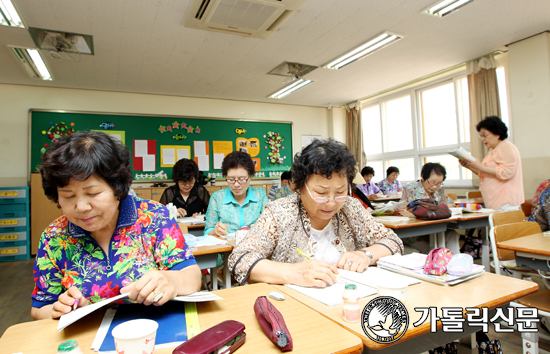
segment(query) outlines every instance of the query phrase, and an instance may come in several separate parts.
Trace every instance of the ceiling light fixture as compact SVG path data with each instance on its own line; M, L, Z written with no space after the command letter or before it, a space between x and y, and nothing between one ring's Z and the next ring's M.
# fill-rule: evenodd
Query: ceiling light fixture
M370 54L402 38L402 36L391 34L386 32L382 34L358 47L338 58L323 67L333 69L339 69L357 60L361 59Z
M267 97L270 98L279 99L299 89L308 85L314 81L308 80L300 79L269 96Z
M45 80L52 81L53 79L46 66L38 50L36 49L29 49L25 48L11 47L14 53L20 62L32 78Z
M14 5L10 0L0 0L0 24L6 26L25 28L25 26Z
M424 11L424 13L440 17L443 17L457 10L463 6L475 0L445 0L441 2Z

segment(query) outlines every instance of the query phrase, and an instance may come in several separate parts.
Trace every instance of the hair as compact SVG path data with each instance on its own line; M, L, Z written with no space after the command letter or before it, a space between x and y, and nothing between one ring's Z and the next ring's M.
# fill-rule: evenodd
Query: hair
M232 169L242 167L247 171L249 176L253 176L255 173L255 169L253 161L248 153L243 152L239 151L233 151L225 157L222 163L222 176L226 177L229 169Z
M291 180L292 178L292 172L290 171L286 171L281 174L281 181L286 180Z
M46 196L51 200L58 204L58 187L64 187L68 185L71 179L79 181L84 181L94 174L105 181L114 191L114 195L121 201L127 197L132 180L132 173L130 169L130 152L122 143L109 135L101 132L82 131L61 137L57 143L49 147L43 155L40 170L42 177L42 183Z
M172 178L176 185L180 181L185 182L189 182L194 178L197 182L199 178L199 170L197 164L192 160L183 158L177 161L173 167Z
M375 172L373 168L369 166L365 166L361 171L361 176L364 176L372 174L374 177L375 173Z
M330 180L334 172L338 173L342 176L346 177L349 185L351 185L356 173L356 160L349 150L344 144L331 139L325 140L314 139L311 144L295 155L291 171L296 191L303 188L307 179L314 174L322 176Z
M509 137L507 132L508 128L502 121L499 117L495 116L489 116L484 119L477 124L476 129L479 133L482 128L483 128L489 131L493 134L499 136L499 140L504 140Z
M421 172L421 176L423 180L428 180L432 173L433 171L436 175L443 176L443 180L447 179L446 178L446 171L445 167L438 163L427 163L422 167Z
M391 174L395 172L397 172L399 174L400 172L398 168L394 166L391 166L387 169L386 173L387 177Z

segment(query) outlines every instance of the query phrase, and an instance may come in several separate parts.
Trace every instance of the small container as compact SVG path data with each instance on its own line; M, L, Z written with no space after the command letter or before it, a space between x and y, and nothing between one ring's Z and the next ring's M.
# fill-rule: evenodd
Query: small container
M360 317L359 292L355 284L347 284L343 293L342 296L344 303L342 308L342 312L343 320L351 323L360 321Z
M58 347L57 353L60 354L83 354L76 340L69 340L61 343Z
M216 181L215 178L216 177L212 177L210 180L210 182L211 186L215 186Z

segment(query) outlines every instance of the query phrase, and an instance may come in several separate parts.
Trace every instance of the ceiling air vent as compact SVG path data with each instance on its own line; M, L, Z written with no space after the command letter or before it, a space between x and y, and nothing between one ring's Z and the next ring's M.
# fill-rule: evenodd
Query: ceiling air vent
M221 32L264 39L269 37L273 33L295 12L305 4L307 0L195 0L185 22L185 27Z

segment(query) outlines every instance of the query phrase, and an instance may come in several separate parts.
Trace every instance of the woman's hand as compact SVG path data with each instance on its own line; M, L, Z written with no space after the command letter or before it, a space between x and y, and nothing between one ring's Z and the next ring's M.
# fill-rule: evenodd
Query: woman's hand
M220 221L218 221L215 226L214 230L213 231L215 236L223 236L227 234L227 229L228 225L226 224L224 224Z
M361 273L367 269L371 263L371 258L361 251L351 251L343 253L336 265L338 268L347 270Z
M176 289L172 283L171 278L167 271L162 271L153 269L146 272L139 280L124 287L119 291L122 293L129 293L129 299L148 306L152 304L156 306L160 306L172 299L177 295Z
M89 304L88 300L83 296L81 292L76 286L71 286L67 291L63 293L58 297L58 301L53 304L51 316L53 318L58 318L67 313L73 311L74 304L78 299L78 304L77 308L83 307Z
M292 283L298 285L308 287L314 287L323 288L332 285L337 281L335 276L338 272L337 268L333 265L327 262L312 259L304 262L292 264L294 277Z
M468 169L477 175L479 172L479 166L482 164L477 159L474 161L468 161L461 159L459 159L459 162L461 166L467 169Z
M182 208L179 208L177 209L178 217L183 217L187 216L187 212L186 210Z

